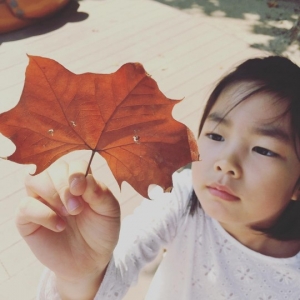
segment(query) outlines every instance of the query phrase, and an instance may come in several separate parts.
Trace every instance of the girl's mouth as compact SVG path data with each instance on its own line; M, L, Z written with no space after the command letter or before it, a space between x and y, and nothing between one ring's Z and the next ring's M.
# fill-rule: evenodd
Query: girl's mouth
M230 201L237 201L241 199L234 195L233 195L226 186L218 185L210 185L212 186L207 186L208 191L214 196L215 196L223 200Z

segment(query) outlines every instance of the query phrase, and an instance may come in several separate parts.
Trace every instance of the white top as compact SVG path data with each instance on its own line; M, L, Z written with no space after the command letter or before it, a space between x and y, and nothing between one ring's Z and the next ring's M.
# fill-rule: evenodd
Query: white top
M212 219L204 213L202 209L198 209L192 217L188 212L188 204L192 189L190 170L185 170L180 173L175 173L173 180L174 188L171 194L167 193L159 196L157 201L146 200L136 209L134 214L128 217L123 221L120 239L95 300L112 299L122 299L130 285L135 283L142 267L155 258L162 247L167 251L153 279L147 295L146 300L181 300L192 299L215 300L223 299L236 300L300 300L300 253L290 258L277 258L269 257L253 251L244 246L227 233L218 222ZM40 284L38 299L42 300L49 299L54 300L59 299L54 285L52 273L46 270Z

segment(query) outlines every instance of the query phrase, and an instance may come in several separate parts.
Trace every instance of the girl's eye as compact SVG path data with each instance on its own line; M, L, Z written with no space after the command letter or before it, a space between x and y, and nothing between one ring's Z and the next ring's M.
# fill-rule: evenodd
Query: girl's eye
M221 135L212 133L209 133L205 135L207 136L207 137L212 140L217 141L224 141L224 139Z
M274 157L279 156L276 153L265 148L259 147L257 146L253 148L253 152L254 151L262 155L267 156Z

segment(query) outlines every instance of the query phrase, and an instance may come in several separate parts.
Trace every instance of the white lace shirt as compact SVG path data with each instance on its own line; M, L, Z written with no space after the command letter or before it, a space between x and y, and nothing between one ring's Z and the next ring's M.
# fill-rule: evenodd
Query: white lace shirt
M192 189L190 170L185 170L180 173L176 173L173 178L174 188L171 194L162 194L153 201L146 200L135 210L134 214L123 220L119 243L109 264L106 274L97 294L94 300L111 300L122 299L129 287L136 283L141 268L154 259L162 248L166 249L166 253L153 279L147 295L146 300L258 300L300 300L300 253L293 257L287 258L277 258L269 257L253 251L244 246L232 237L222 228L218 222L205 214L202 209L198 209L192 217L188 210L188 204ZM44 300L53 300L60 299L56 291L52 273L47 269L41 280L37 299Z

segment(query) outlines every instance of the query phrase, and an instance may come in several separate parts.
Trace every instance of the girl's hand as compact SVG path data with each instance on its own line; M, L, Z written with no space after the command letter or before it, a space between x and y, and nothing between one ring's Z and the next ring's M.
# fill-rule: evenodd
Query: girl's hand
M92 297L99 287L107 265L118 240L120 225L120 207L118 202L105 185L96 182L92 174L84 175L87 168L87 162L80 161L71 163L57 162L39 175L27 177L26 184L28 196L21 203L17 213L16 222L19 232L28 244L35 255L41 262L56 274L57 284L62 294L68 294L68 289L76 291L80 287L80 291L86 288L91 291L92 285L97 289L88 296L78 295L72 299L80 299Z

